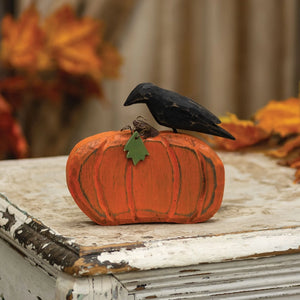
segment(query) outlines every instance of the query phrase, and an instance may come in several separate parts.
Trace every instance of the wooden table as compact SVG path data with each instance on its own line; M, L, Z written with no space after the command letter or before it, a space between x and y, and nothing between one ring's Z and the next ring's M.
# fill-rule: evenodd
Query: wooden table
M171 224L150 224L107 227L94 224L83 214L72 200L65 183L65 169L66 157L4 161L0 161L0 299L10 300L27 299L175 299L253 299L260 297L300 299L300 185L293 184L294 170L278 166L275 161L259 153L219 153L225 165L226 177L225 193L222 208L209 222L191 225Z

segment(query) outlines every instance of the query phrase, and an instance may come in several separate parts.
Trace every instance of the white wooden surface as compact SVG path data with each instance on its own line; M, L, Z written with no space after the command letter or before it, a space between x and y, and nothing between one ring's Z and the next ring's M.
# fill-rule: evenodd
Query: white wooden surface
M270 299L300 299L300 266L299 255L286 255L282 256L275 256L271 258L263 258L256 260L243 260L199 265L186 267L165 269L153 271L143 271L136 273L130 273L116 274L116 276L122 283L128 291L129 295L135 295L135 300L158 299L171 299L175 300L190 299L259 299L266 297Z
M94 224L82 213L73 201L67 189L65 181L65 157L0 162L0 236L6 248L0 248L0 255L7 257L7 247L14 247L16 253L21 253L30 266L49 276L49 287L55 283L57 299L65 299L69 295L80 297L88 294L98 299L110 299L108 295L115 295L113 299L144 299L155 296L160 299L203 299L200 297L220 297L238 292L237 299L254 299L257 291L263 296L282 297L300 295L300 268L298 262L300 255L300 186L293 184L293 169L277 166L276 161L258 153L219 153L225 165L226 183L223 205L218 212L209 222L191 225L177 224L143 224L108 227ZM19 299L6 296L11 292L8 285L9 278L18 278L3 270L16 270L15 267L8 268L11 258L1 262L0 275L0 295L6 299ZM204 273L211 274L208 279ZM262 278L266 284L260 284Z
M20 299L24 300L37 299L50 300L54 299L55 293L56 279L32 260L25 259L26 256L23 255L18 251L2 239L0 237L0 299L7 300L11 299L16 300Z

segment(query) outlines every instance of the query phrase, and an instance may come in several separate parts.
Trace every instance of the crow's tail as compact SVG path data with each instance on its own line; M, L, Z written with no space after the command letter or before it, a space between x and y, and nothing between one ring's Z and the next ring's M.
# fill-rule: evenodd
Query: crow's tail
M206 128L201 128L201 132L208 134L217 136L233 140L236 138L227 131L221 127L215 124L210 124L207 126L204 127Z

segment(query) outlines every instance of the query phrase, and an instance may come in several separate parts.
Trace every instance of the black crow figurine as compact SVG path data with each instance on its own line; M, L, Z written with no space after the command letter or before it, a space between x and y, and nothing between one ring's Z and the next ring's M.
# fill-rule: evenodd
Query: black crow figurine
M218 126L221 122L215 115L202 106L191 99L174 92L159 87L151 83L141 83L135 87L129 95L124 104L126 106L137 103L145 103L156 121L161 125L172 128L175 133L179 129L201 132L234 140L235 139L229 132Z

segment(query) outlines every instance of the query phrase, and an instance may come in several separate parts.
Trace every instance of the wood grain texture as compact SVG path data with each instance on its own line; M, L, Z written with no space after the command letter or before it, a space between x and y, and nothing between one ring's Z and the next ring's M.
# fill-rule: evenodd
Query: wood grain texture
M133 223L169 222L178 223L196 223L205 221L212 217L221 206L224 188L224 167L222 162L214 151L198 138L184 134L175 134L171 132L162 132L157 137L144 139L144 144L149 153L145 160L134 166L131 160L126 158L124 147L131 135L129 131L113 131L102 133L88 138L78 143L70 153L66 168L67 184L74 199L83 212L95 222L102 225L113 225Z

